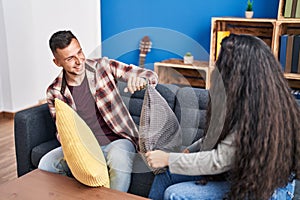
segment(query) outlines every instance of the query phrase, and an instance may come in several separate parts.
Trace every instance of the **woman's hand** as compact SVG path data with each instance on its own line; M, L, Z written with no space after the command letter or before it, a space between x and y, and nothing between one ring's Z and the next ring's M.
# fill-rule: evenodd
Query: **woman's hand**
M147 85L147 82L145 78L137 77L129 77L127 84L127 86L124 90L124 92L128 92L128 91L133 94L136 90L137 91L144 89Z
M148 152L145 154L148 165L154 168L160 168L165 167L169 165L169 153L167 153L163 151L159 150L154 150L156 151L152 151Z
M182 153L190 153L189 148L188 150L187 148L183 150Z

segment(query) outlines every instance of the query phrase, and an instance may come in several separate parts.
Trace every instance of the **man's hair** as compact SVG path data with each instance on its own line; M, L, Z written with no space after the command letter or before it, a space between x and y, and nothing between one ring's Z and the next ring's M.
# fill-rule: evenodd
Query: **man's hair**
M51 37L49 41L49 45L51 50L53 54L55 54L57 49L63 49L68 46L71 42L72 39L77 39L72 32L68 30L69 31L63 30L65 31L58 31L54 33Z
M287 184L290 174L295 171L299 179L300 169L299 159L300 139L300 111L296 101L290 90L288 83L284 77L280 64L264 41L256 37L248 35L231 35L222 40L220 53L216 62L216 67L212 73L212 84L210 90L210 94L215 94L213 99L211 97L207 115L207 125L214 125L210 121L213 112L221 113L212 109L211 102L216 105L224 103L224 98L220 97L219 93L226 92L225 115L224 113L225 122L221 130L221 134L219 141L224 139L229 133L235 133L236 137L234 143L236 150L232 167L230 173L231 189L229 193L229 199L269 199L274 191L274 190ZM217 80L223 80L223 87L219 87L216 83ZM222 78L216 78L217 75Z

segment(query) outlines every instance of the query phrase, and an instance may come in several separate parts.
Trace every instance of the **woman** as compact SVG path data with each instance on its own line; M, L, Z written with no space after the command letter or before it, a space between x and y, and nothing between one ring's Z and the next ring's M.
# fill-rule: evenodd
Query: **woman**
M227 199L292 199L294 191L295 177L300 177L299 159L300 153L300 130L299 119L300 111L281 70L281 66L275 58L270 49L262 40L256 37L247 35L237 35L231 34L222 41L220 53L216 62L216 67L212 74L212 85L210 89L210 103L208 108L206 136L184 151L189 153L168 153L158 150L146 153L147 161L150 166L157 168L168 166L169 170L165 173L156 176L150 192L149 197L153 199ZM223 179L208 178L204 181L205 175L221 175L225 175ZM202 180L199 184L195 184L195 180Z

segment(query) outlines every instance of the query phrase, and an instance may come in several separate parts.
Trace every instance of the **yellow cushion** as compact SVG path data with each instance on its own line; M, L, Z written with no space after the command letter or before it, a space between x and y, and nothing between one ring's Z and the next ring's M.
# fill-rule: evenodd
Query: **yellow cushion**
M104 186L108 188L110 187L107 165L102 151L100 146L91 130L88 126L72 108L62 101L58 99L55 99L56 117L56 123L57 129L64 154L67 163L74 177L80 182L86 185L94 187L100 186Z

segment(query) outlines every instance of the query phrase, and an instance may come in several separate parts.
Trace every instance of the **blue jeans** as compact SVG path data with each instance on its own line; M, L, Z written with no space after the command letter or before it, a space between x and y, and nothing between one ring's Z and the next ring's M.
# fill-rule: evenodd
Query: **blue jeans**
M295 186L295 180L292 180L294 181L288 183L285 187L279 188L275 190L271 198L269 199L272 200L292 200L294 196Z
M211 200L222 199L225 193L229 191L230 187L229 183L225 181L218 181L216 182L210 181L205 185L196 185L194 181L200 180L203 176L192 176L173 174L169 170L165 171L167 172L156 175L154 180L148 197L154 200L173 199L189 199L187 200L200 199Z
M199 185L195 184L195 180L199 180L202 176L191 176L172 174L168 170L164 173L156 175L151 189L149 194L149 198L156 200L218 200L222 200L225 195L230 189L230 183L227 181L210 181L205 185ZM275 191L270 200L291 200L294 194L295 180L283 188L279 188Z
M107 145L101 147L107 163L109 169L110 183L110 188L125 192L127 192L129 188L131 180L131 176L133 161L136 152L133 143L126 139L120 139L114 141ZM71 174L71 172L67 165L67 164L64 158L63 152L61 147L57 147L59 148L54 149L43 156L39 163L39 169L55 173L58 173L63 175L67 175Z

